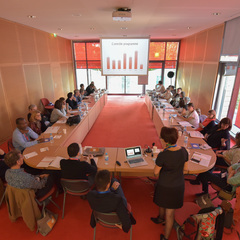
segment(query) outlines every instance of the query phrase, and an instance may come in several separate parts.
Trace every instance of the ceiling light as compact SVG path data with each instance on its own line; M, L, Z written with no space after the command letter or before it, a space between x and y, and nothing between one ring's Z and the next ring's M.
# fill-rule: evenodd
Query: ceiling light
M91 27L90 30L95 30L95 28L93 27Z
M218 16L222 13L218 12L214 12L216 13L212 13L212 15L217 16Z
M188 26L187 29L190 30L191 28L192 27Z
M131 9L127 8L119 8L119 10L118 8L116 12L115 10L112 14L112 17L114 21L131 21L132 14L131 13Z
M79 17L83 15L79 13L75 13L71 15L74 17Z
M119 29L124 30L129 29L126 27L122 27Z
M64 30L62 28L58 28L59 32L60 31Z
M37 17L34 15L28 15L27 17L32 19Z

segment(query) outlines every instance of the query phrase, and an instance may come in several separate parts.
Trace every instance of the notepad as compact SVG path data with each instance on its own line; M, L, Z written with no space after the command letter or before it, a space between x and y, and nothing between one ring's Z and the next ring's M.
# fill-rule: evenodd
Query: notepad
M191 159L190 160L195 163L205 167L208 167L210 163L211 157L210 155L204 154L198 152L194 152L194 154L193 154Z
M197 138L204 138L203 134L198 131L187 131L190 136L190 137Z
M186 127L192 127L192 126L189 122L185 121L180 121L178 122L181 126Z
M43 133L55 133L55 135L58 131L60 127L58 126L53 126L55 127L51 126L53 127L48 127L46 131Z
M45 148L40 148L40 152L44 152L49 150L49 148L47 147L43 147Z
M38 155L37 152L32 152L24 155L25 159L29 159L30 158Z
M61 135L56 135L55 134L54 139L59 139L63 136Z

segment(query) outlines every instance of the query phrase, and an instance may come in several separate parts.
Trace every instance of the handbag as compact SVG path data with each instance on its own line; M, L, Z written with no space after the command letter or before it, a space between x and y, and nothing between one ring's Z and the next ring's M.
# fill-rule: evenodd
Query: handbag
M40 220L37 221L37 234L39 231L41 235L46 236L53 228L56 223L58 218L58 214L55 214L50 211L47 209L45 209L43 216Z
M76 116L69 117L67 120L66 124L68 124L70 126L74 125L72 124L76 124L80 123L81 120L79 115L74 115Z

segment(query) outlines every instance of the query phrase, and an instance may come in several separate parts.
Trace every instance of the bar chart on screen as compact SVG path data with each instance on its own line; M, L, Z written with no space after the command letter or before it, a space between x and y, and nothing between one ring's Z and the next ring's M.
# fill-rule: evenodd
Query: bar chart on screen
M102 71L103 75L147 75L148 63L149 39L139 39L101 39L102 44L101 46L102 56Z

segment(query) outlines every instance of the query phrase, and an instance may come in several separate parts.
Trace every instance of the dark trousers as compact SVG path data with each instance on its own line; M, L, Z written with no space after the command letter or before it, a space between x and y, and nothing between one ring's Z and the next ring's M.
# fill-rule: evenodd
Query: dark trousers
M4 183L5 181L5 173L9 168L2 159L1 161L0 159L0 178L1 178Z
M217 165L225 167L229 167L229 165L225 162L224 158L220 157L217 157L216 164Z
M49 175L47 181L45 185L42 189L38 189L35 193L37 199L39 199L46 195L52 188L54 184L54 179L52 175Z
M202 188L203 192L208 193L208 182L210 182L214 184L223 189L225 189L229 191L231 191L232 187L231 186L227 184L227 177L221 178L221 174L216 174L212 173L209 171L206 172L202 173L197 176L199 177L197 177L202 184Z

